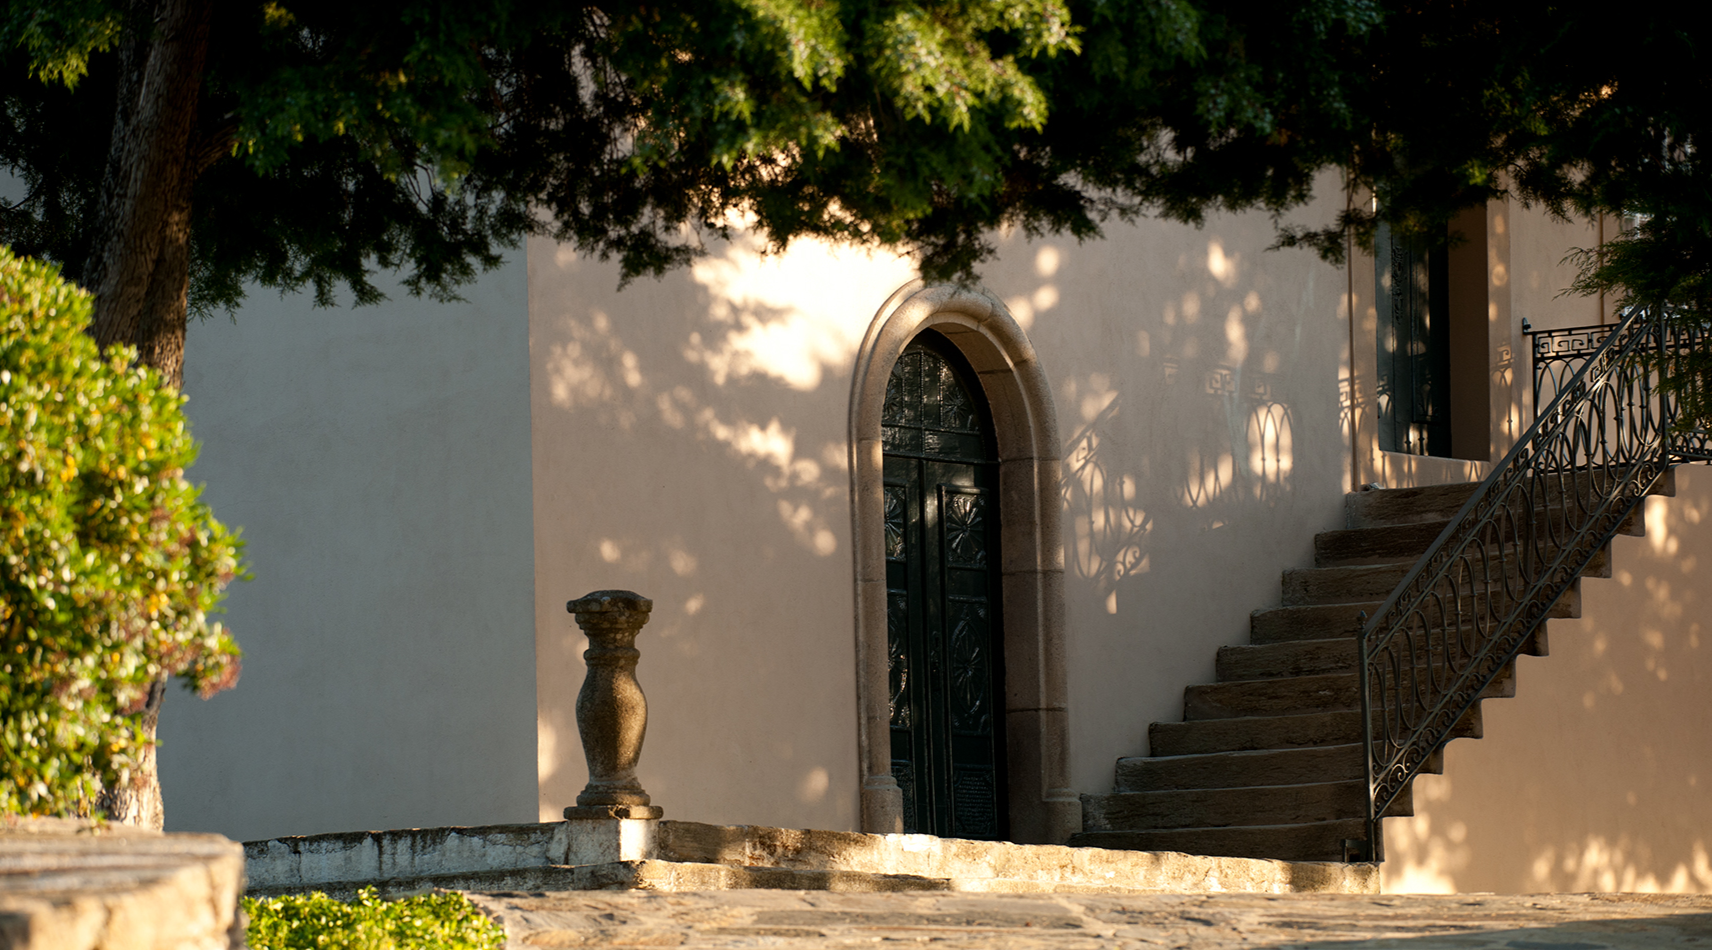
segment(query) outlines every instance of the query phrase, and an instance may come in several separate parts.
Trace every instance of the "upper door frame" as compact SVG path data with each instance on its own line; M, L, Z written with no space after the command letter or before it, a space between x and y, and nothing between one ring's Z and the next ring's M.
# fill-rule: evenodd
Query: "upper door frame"
M1005 684L1004 706L1011 836L1018 842L1062 844L1081 828L1081 802L1070 784L1063 592L1064 551L1062 533L1061 450L1051 392L1031 342L1000 301L985 291L917 282L901 286L878 310L858 351L853 374L849 421L861 821L863 831L894 834L902 829L902 797L890 769L881 414L891 368L911 340L925 328L939 332L964 356L976 373L991 412L999 462L1000 541Z

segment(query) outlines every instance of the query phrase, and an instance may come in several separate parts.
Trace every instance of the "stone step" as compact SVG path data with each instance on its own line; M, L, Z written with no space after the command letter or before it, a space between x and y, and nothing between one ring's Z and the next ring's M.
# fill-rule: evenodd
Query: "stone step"
M1176 756L1252 750L1268 750L1354 743L1362 741L1361 712L1352 709L1281 716L1234 718L1152 723L1149 728L1149 746L1153 756ZM1453 730L1451 738L1479 738L1484 734L1480 703L1476 703L1459 721Z
M1282 606L1296 606L1365 603L1387 598L1415 565L1411 562L1380 565L1287 569L1282 574ZM1581 576L1606 578L1611 575L1610 547L1607 543L1595 554ZM1488 588L1486 582L1477 579L1471 589L1482 590ZM1519 579L1519 564L1511 566L1510 577ZM1552 552L1542 552L1542 557L1550 557ZM1494 564L1494 574L1501 567Z
M1342 637L1354 637L1358 629L1357 615L1364 612L1370 616L1374 615L1382 605L1382 599L1366 602L1283 606L1259 609L1251 612L1250 637L1252 645L1305 640L1335 639ZM1548 618L1575 619L1581 616L1580 583L1578 579L1547 614Z
M1423 555L1449 522L1445 521L1431 521L1416 524L1388 525L1321 532L1315 536L1315 566L1320 568L1400 563L1413 563ZM1624 519L1617 533L1628 536L1645 536L1644 511L1637 509Z
M1321 781L1353 781L1365 778L1361 742L1335 745L1176 756L1127 757L1117 761L1115 791L1121 793L1200 788L1221 788L1257 785L1293 785Z
M1347 636L1330 639L1291 641L1254 645L1220 646L1215 662L1216 680L1220 682L1322 674L1353 671L1359 663L1358 645L1354 637Z
M1295 824L1335 820L1364 815L1367 804L1367 787L1364 780L1291 785L1137 792L1082 796L1084 831L1167 829L1173 828ZM1386 811L1385 818L1413 815L1410 793L1405 790Z
M1369 490L1347 494L1345 504L1346 528L1374 527L1384 525L1398 525L1447 520L1454 516L1479 487L1479 483L1459 483L1410 488ZM1542 507L1549 508L1561 503L1566 488L1573 490L1572 482L1566 478L1562 484L1549 484ZM1648 493L1672 498L1675 494L1674 470L1667 470L1662 478Z
M1288 641L1262 644L1224 646L1218 649L1215 666L1217 683L1346 672L1353 672L1359 664L1358 645L1354 637L1346 636L1331 639ZM1521 651L1523 655L1548 656L1546 626L1543 622Z
M576 866L540 866L405 876L376 881L369 879L324 882L308 887L249 887L248 896L261 898L317 891L343 901L355 901L364 887L375 887L383 899L399 899L435 889L474 892L535 892L605 890L704 891L752 889L774 889L868 893L959 890L953 881L905 874L886 874L838 870L732 866L645 859Z
M1479 483L1457 483L1410 488L1370 490L1350 493L1345 496L1345 528L1356 528L1446 521L1455 515L1478 487Z
M1340 873L1325 878L1306 868L1178 854L1164 855L1090 849L1070 850L1061 845L1033 845L936 837L922 834L879 835L821 830L719 825L667 820L659 822L658 859L740 868L899 874L949 881L951 891L1132 891L1177 892L1205 890L1206 880L1218 880L1231 890L1292 891L1343 888L1361 879Z
M1384 601L1413 567L1411 563L1346 567L1286 569L1282 576L1282 606L1298 606L1362 603Z
M1184 720L1287 715L1336 710L1352 710L1358 708L1360 701L1358 678L1350 674L1323 674L1318 675L1194 685L1184 689Z
M1254 610L1250 616L1250 641L1254 644L1326 639L1353 638L1359 630L1358 615L1363 612L1372 617L1382 605L1383 599L1360 603L1275 607Z
M1406 562L1413 563L1429 548L1448 523L1445 519L1412 524L1375 526L1322 532L1315 536L1315 566L1332 567Z
M1071 845L1111 849L1128 849L1140 851L1176 851L1195 854L1248 857L1263 857L1287 861L1318 862L1343 862L1345 840L1365 838L1365 819L1342 819L1323 822L1294 824L1083 832L1072 837Z
M1351 673L1260 679L1198 685L1185 688L1185 720L1278 716L1360 708L1359 678ZM1481 699L1514 697L1515 691L1514 662L1509 665L1480 695Z
M1676 497L1676 489L1675 468L1673 467L1666 470L1658 483L1654 485L1648 494L1664 497Z
M877 835L825 830L711 825L697 822L599 819L539 824L394 830L297 837L245 843L245 860L226 875L234 882L247 881L249 894L256 897L320 891L351 900L361 887L374 886L386 897L403 896L434 888L469 891L655 890L660 891L757 889L822 890L853 892L936 891L1035 893L1201 892L1210 879L1231 889L1273 893L1318 890L1376 893L1375 866L1295 866L1273 862L1179 854L1138 854L1128 851L943 838L927 835ZM621 839L632 856L616 860L604 856ZM5 851L5 830L0 828L0 853Z

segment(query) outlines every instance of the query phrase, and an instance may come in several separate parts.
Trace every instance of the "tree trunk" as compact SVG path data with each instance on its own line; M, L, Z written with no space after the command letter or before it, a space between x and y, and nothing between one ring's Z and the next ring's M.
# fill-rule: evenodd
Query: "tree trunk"
M175 388L182 386L189 262L191 191L206 148L197 148L198 101L208 49L213 0L132 0L128 35L120 49L120 75L112 136L85 280L95 297L91 333L103 349L118 342L136 346L140 362L159 371ZM103 791L96 804L112 821L160 829L164 816L153 744L165 688L165 679L153 683L143 714L145 750L131 781Z
M164 825L164 812L158 777L157 757L154 742L157 732L159 713L166 690L167 682L163 679L152 683L143 715L143 731L148 741L139 758L138 766L127 783L103 789L95 801L96 809L113 822L161 831Z
M189 195L198 167L196 140L198 98L207 54L212 8L211 0L133 0L132 21L137 46L122 50L119 97L90 258L83 275L96 300L91 332L103 348L119 342L138 346L140 358L176 384L182 379L184 312L188 275Z

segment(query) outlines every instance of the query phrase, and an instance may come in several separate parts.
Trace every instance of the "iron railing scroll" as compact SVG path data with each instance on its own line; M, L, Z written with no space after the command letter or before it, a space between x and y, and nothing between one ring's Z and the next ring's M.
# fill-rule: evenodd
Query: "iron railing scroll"
M1709 345L1705 330L1687 329L1657 312L1636 309L1614 325L1534 334L1535 394L1551 397L1528 431L1487 477L1372 618L1365 618L1359 633L1368 796L1364 850L1367 860L1383 860L1379 820L1525 646L1535 630L1674 462L1712 458L1706 431L1678 431L1675 402L1658 385L1659 356Z

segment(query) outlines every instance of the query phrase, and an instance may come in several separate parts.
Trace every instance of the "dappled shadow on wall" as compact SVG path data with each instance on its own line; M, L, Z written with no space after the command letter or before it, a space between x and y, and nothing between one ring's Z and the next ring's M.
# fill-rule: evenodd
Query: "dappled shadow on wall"
M1647 500L1645 538L1619 537L1613 547L1613 577L1582 580L1582 620L1552 620L1548 627L1551 656L1518 662L1516 698L1484 702L1485 739L1456 741L1448 749L1444 776L1424 776L1414 784L1415 816L1386 820L1385 888L1392 892L1468 892L1616 891L1712 893L1712 730L1707 729L1712 656L1703 623L1712 582L1712 471L1696 466L1678 469L1679 497Z
M1216 530L1277 506L1293 492L1298 433L1292 389L1313 382L1289 379L1283 366L1296 362L1287 342L1275 339L1256 280L1216 237L1178 256L1173 282L1135 310L1101 315L1131 330L1130 345L1093 354L1101 370L1066 374L1059 382L1060 426L1066 432L1064 502L1073 536L1070 564L1077 576L1093 583L1108 613L1118 613L1118 591L1127 581L1152 570L1152 538L1166 520L1177 530ZM1058 301L1057 288L1049 281L1007 303L1025 311L1042 299ZM1068 255L1054 251L1052 272Z
M877 305L914 274L910 262L800 241L786 258L765 256L756 240L739 234L688 269L616 291L617 269L546 242L533 244L531 345L536 379L537 495L566 525L538 542L541 569L574 575L583 588L540 593L544 602L579 595L590 586L633 587L656 601L644 638L643 682L713 660L723 651L749 651L745 676L790 678L791 649L748 650L746 617L794 618L813 604L848 595L848 572L814 568L848 556L848 460L845 430L851 365ZM773 773L799 773L782 795L809 804L829 796L826 755L795 742L785 728L776 734L710 739L731 744L731 761L774 760ZM569 703L543 713L539 767L543 788L580 785L582 769ZM675 684L675 705L730 704L729 691L742 685L702 676ZM579 668L580 639L566 621L565 641L544 646L543 663ZM649 781L649 790L662 802L675 790ZM836 591L803 583L836 576Z

